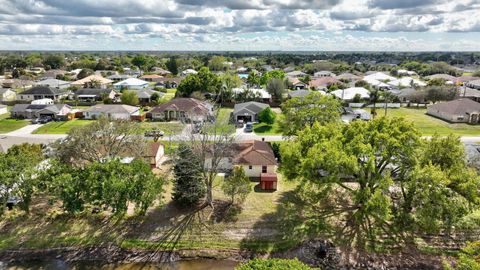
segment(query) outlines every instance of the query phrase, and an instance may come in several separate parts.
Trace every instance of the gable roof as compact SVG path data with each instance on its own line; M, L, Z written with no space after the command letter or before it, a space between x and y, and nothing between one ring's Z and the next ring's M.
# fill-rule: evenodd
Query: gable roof
M129 78L124 80L113 84L115 86L137 86L148 85L149 83L149 82L135 78Z
M431 106L430 105L430 109L436 110L453 115L462 115L473 112L480 112L480 103L474 101L470 99L456 99L458 100L454 100L446 102L438 103Z
M126 113L131 114L139 110L139 108L134 106L127 105L113 104L99 104L94 106L93 106L83 111L86 112L90 112L111 113Z
M112 83L112 80L108 79L105 78L99 75L91 75L82 79L72 82L71 85L79 85L81 86L85 84L85 83L89 83L92 81L97 81L101 84L107 84Z
M69 105L65 104L16 104L12 107L11 112L16 113L14 112L34 111L38 111L47 109L50 111L57 113L65 106L70 107Z
M278 165L274 155L273 151L271 147L268 143L263 141L252 140L250 141L245 141L237 143L234 146L236 153L234 156L233 161L234 164L253 165L260 165L264 166L273 165Z
M267 107L271 107L268 104L252 101L248 102L235 104L233 114L238 114L241 112L246 110L247 111L252 113L253 114L257 114Z
M370 92L366 89L362 87L351 87L351 88L335 90L330 93L341 99L346 100L352 100L358 94L362 98L369 98L370 96Z
M18 94L23 95L57 95L64 94L69 92L68 90L55 88L50 87L46 86L35 86L31 88L20 93Z
M87 88L82 88L84 89L79 89L74 92L75 95L77 96L88 95L93 96L93 95L97 96L101 96L103 94L107 94L111 93L112 89L105 89Z

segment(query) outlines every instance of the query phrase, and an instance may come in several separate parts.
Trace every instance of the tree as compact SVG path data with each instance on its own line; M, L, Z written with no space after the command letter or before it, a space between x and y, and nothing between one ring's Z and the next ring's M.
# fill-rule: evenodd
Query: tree
M280 122L280 126L283 132L283 135L288 136L295 135L306 126L312 126L316 121L323 125L334 122L340 122L340 115L341 105L339 101L333 97L320 94L320 93L313 92L302 98L293 98L288 100L282 104L283 118Z
M224 63L226 62L226 58L222 56L214 56L209 60L208 64L208 68L211 70L216 71L221 71L225 70L226 66Z
M138 135L140 132L138 124L128 120L111 120L105 117L101 117L97 120L88 125L72 129L68 132L68 136L63 140L52 144L53 154L62 162L80 166L85 163L100 161L116 157L128 157L139 158L144 156L146 151L146 143L144 139Z
M20 205L23 210L28 213L32 197L36 191L38 182L36 175L37 167L44 158L41 145L24 143L25 144L15 145L8 150L6 154L0 154L0 216L3 211L5 204L9 197L14 196L18 197L21 201Z
M312 268L296 259L272 259L254 259L242 264L234 269L239 270L312 270L316 268Z
M122 104L124 104L134 106L139 104L139 99L137 93L134 91L126 90L122 92L121 99Z
M272 111L270 107L267 107L260 112L259 111L258 117L260 122L263 123L267 123L265 124L271 125L275 122L276 114Z
M248 74L247 81L248 85L251 87L258 87L260 84L261 79L257 74L256 72L252 71Z
M464 160L459 139L433 137L432 141L423 141L413 124L397 118L389 119L383 117L369 122L357 121L346 125L330 124L323 126L316 123L311 127L307 127L290 142L281 146L282 165L281 169L286 178L301 182L299 193L308 206L308 215L305 228L316 228L319 224L314 221L324 222L347 242L362 247L373 246L384 233L410 243L416 234L424 232L438 232L441 228L448 232L460 218L478 207L478 193L480 182L477 174L460 160Z
M220 90L222 85L221 81L218 76L213 74L208 68L204 67L199 70L198 74L191 74L186 77L180 84L177 89L177 91L180 95L184 97L188 97L195 92L217 94Z
M429 86L425 88L426 94L426 99L432 102L433 103L435 103L439 101L447 101L452 100L456 97L457 93L455 88L446 86Z
M168 61L166 62L166 66L169 71L174 75L177 75L178 73L178 68L177 59L174 57L170 57Z
M445 269L452 270L476 270L480 269L480 241L473 242L467 243L466 247L462 248L455 263L453 267L449 265L445 265Z
M237 203L243 203L246 198L251 191L250 180L245 174L243 168L239 166L240 167L234 167L232 175L231 175L225 179L222 185L222 189L225 195L230 196L232 205L237 201Z
M193 151L191 147L185 143L181 143L178 148L174 161L174 177L173 200L183 205L194 205L201 199L205 197L206 192L206 188L202 178L202 165L197 155Z
M260 84L263 85L267 85L270 80L274 78L279 79L283 81L285 78L285 72L281 70L274 70L270 71L263 73L260 79Z
M93 75L93 70L89 69L83 69L78 73L77 78L78 80L82 79L91 75Z
M62 54L48 54L43 61L44 66L48 66L52 69L58 69L64 66L65 64L64 55Z
M271 78L268 82L266 90L272 95L274 101L280 103L283 101L283 94L285 91L285 82L283 79L275 78Z

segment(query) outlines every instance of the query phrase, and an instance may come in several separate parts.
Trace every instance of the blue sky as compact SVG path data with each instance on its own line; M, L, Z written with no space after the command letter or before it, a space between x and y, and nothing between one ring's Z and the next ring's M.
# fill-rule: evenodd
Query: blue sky
M432 50L453 51L480 51L480 0L263 0L142 0L0 0L0 50L209 50L277 50L290 51L295 50L318 51L428 51Z

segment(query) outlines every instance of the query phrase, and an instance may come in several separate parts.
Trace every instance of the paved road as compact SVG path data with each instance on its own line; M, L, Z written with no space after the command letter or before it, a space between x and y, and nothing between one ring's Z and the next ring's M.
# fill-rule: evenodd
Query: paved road
M12 145L24 143L40 143L47 144L59 139L65 138L66 134L30 134L36 129L43 125L39 124L34 125L30 125L12 132L5 134L0 134L0 146L5 150L12 146ZM233 136L236 141L251 140L278 141L286 140L284 136L278 135L258 135L253 133L245 133L242 128L238 128ZM191 137L185 133L186 129L179 135L175 135L164 137L163 140L174 141L182 141L189 140ZM480 144L480 135L478 136L467 136L461 137L461 141L467 144ZM199 134L194 136L200 136Z

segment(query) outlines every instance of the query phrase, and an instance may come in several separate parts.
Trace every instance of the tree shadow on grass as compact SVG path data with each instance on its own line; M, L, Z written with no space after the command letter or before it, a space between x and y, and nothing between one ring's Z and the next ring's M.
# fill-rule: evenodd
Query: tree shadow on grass
M257 133L261 134L264 133L268 133L273 131L273 125L260 124L260 125L255 126L254 128L254 132Z

